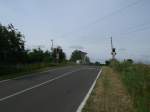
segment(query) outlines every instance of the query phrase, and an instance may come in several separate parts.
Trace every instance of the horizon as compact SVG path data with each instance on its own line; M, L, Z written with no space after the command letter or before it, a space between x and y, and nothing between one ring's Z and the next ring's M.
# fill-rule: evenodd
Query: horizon
M51 39L54 39L54 46L61 46L66 54L68 59L72 51L78 49L87 52L92 62L97 61L103 62L111 58L111 52L110 37L113 36L113 42L117 52L116 59L123 60L129 58L133 59L137 62L150 63L150 46L149 44L150 40L149 35L150 37L150 15L147 14L148 10L150 10L150 1L146 0L140 1L142 0L114 0L110 1L98 0L85 0L81 1L79 0L75 1L71 0L62 0L64 1L56 0L58 1L48 0L39 1L33 0L21 0L23 1L16 0L12 1L2 0L0 2L0 11L1 15L0 18L0 22L4 25L11 23L22 33L25 35L26 47L31 49L41 46L41 49L50 50L51 44Z

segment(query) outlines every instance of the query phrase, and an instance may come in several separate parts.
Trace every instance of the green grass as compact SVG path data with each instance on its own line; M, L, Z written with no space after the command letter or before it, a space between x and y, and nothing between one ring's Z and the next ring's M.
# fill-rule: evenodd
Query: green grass
M150 66L142 64L133 64L126 62L121 63L117 62L116 62L112 64L112 67L116 70L122 74L120 75L122 80L128 91L134 103L134 107L136 108L137 112L150 112Z

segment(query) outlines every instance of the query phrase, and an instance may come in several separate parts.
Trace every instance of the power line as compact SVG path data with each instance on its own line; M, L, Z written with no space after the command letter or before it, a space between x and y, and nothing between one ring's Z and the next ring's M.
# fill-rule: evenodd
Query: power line
M149 27L150 23L148 22L149 23L144 22L144 23L136 25L127 29L126 32L122 32L118 35L125 35L136 32L142 30L144 30L149 29L150 25Z
M100 21L102 21L109 17L113 16L125 10L126 9L127 9L133 6L138 4L138 3L142 2L142 0L138 0L130 4L128 4L128 5L117 10L112 12L107 15L106 15L103 17L99 18L96 20L88 24L87 26L91 24L91 25L96 23Z
M142 3L142 0L138 0L134 2L133 1L130 5L129 3L128 5L117 10L110 13L109 14L99 18L96 20L91 22L86 25L79 27L76 31L72 31L67 33L61 36L63 37L71 33L76 32L80 30L82 30L92 25L97 23L98 22L102 21L106 19L119 13L125 10L126 9L127 9L136 5L140 3L141 1Z
M125 35L133 33L142 31L150 29L150 26L146 27L140 29L137 29L133 31L125 33L124 35Z
M145 26L146 25L150 25L150 22L146 23L148 22L143 22L145 23L139 24L137 25L129 28L127 29L132 29Z

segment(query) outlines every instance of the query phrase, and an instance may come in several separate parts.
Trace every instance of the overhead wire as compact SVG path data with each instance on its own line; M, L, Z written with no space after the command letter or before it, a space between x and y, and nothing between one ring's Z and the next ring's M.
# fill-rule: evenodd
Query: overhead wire
M127 35L132 33L139 32L150 29L150 26L146 26L148 27L139 28L141 29L136 29L132 31L126 33L123 35Z
M78 28L76 31L72 31L62 35L61 37L63 37L67 35L72 33L77 32L84 29L89 27L90 26L96 24L96 23L104 20L119 13L125 10L126 9L127 9L136 5L143 1L144 0L136 0L138 1L132 2L132 3L127 5L123 7L108 14L93 21L83 26L79 27Z
M144 22L144 23L136 25L127 29L126 31L120 33L119 35L126 35L132 33L137 32L141 30L141 31L149 29L150 28L149 24L150 26L150 22L146 23L148 22Z

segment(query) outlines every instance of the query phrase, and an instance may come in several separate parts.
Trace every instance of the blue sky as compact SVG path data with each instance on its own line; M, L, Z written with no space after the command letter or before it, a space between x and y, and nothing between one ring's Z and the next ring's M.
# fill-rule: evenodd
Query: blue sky
M114 37L113 38L114 44L117 50L117 59L131 58L137 61L150 62L150 17L149 13L150 9L150 0L0 0L0 22L5 25L11 23L25 35L26 44L26 48L35 48L40 46L44 49L50 49L51 43L50 39L54 39L54 45L56 46L61 45L69 58L72 51L77 48L87 52L92 61L103 61L107 59L111 58L110 52L110 36Z

